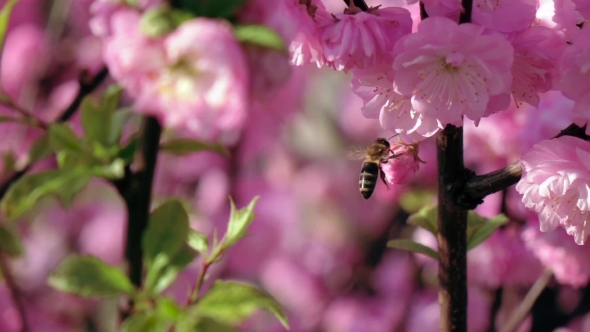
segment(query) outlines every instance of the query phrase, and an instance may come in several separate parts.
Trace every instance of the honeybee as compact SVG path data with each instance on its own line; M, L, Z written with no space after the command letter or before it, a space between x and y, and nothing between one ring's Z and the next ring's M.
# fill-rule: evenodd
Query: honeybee
M374 191L377 181L378 175L386 186L385 175L381 167L381 163L386 163L391 159L398 157L400 155L391 154L390 147L391 147L388 139L382 138L377 138L372 145L367 148L364 152L364 156L358 158L359 153L353 151L351 156L357 157L356 159L360 159L364 158L359 178L359 187L361 195L366 199L369 199Z

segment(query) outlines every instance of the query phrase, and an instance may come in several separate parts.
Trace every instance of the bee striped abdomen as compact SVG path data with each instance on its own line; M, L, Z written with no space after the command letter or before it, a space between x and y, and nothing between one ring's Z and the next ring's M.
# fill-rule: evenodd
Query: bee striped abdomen
M360 192L365 199L370 198L375 188L379 173L379 164L375 162L364 162L360 173L359 182Z

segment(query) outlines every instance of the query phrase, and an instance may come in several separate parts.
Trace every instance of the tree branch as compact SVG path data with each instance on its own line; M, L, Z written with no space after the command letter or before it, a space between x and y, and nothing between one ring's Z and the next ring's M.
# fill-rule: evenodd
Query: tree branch
M157 159L159 144L161 133L161 127L156 118L150 117L145 117L142 124L140 146L140 150L135 162L137 167L135 173L126 175L128 182L123 186L118 186L119 190L125 199L128 213L127 234L125 248L125 256L129 265L129 275L132 282L137 286L141 286L143 267L143 254L141 242L142 236L147 226L150 210L152 186Z
M467 173L463 164L463 128L449 125L436 138L437 149L438 171L438 229L437 234L439 250L439 280L440 286L439 295L441 331L446 332L455 331L460 332L467 331L467 273L466 269L467 247L467 209L459 206L457 202L457 194Z

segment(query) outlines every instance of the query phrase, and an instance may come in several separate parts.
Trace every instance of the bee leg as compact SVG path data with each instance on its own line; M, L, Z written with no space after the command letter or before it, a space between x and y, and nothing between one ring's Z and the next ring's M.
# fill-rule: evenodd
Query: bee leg
M386 186L388 189L388 185L385 179L385 174L381 168L379 168L380 173L380 177L383 182Z
M394 155L389 156L385 159L380 162L385 163L386 163L391 159L397 158L398 157L402 155L403 154L392 154Z

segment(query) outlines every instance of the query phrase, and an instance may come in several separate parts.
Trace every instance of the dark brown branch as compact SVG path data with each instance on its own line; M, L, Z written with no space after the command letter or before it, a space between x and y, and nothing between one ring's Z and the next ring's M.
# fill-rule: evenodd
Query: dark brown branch
M467 243L466 237L467 229L467 210L457 204L457 191L462 188L457 184L463 184L466 172L463 162L463 128L449 125L436 138L437 147L438 173L438 230L437 234L439 249L439 281L440 285L439 294L441 332L460 332L467 331L467 273L466 269Z
M369 9L369 7L364 0L353 0L353 4L357 7L363 11L368 11ZM350 0L344 0L347 6L350 6Z
M461 8L461 12L459 20L459 24L465 23L469 23L471 22L472 12L473 0L462 0Z
M18 287L12 275L4 255L0 254L0 273L3 277L10 294L13 303L18 313L19 317L21 321L21 332L29 332L30 328L28 324L26 312L24 305L22 296Z
M150 117L146 117L143 122L141 132L140 151L136 159L136 172L130 176L129 180L128 185L118 187L126 202L128 214L127 234L125 248L125 256L129 265L129 272L130 280L137 286L141 286L143 267L143 253L141 243L142 236L147 226L150 210L152 186L155 170L161 133L161 127L156 118Z

